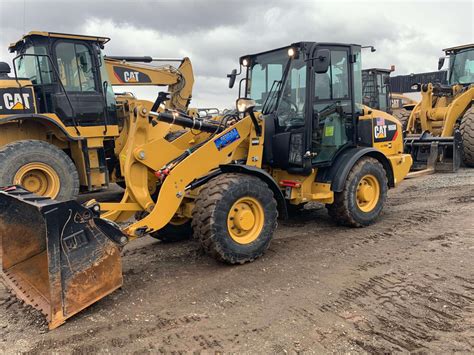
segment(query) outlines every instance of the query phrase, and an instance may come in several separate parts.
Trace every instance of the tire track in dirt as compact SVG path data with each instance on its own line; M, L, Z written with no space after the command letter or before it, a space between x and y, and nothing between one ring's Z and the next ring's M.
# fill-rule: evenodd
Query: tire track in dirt
M321 312L334 312L340 317L354 325L358 338L351 339L366 351L386 352L394 351L415 351L423 349L429 349L429 343L436 339L438 332L462 332L473 326L462 322L465 314L471 312L474 304L474 296L468 296L464 290L473 287L471 280L463 281L457 288L454 282L451 286L439 283L439 278L428 275L422 280L413 278L404 271L399 270L378 276L371 277L366 281L345 289L340 292L337 299L320 307ZM357 317L357 314L365 314L365 317Z

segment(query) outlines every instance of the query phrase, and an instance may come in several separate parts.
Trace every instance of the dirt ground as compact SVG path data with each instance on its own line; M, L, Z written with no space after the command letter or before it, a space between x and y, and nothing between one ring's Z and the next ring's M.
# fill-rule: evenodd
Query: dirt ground
M385 212L377 224L364 229L351 229L337 226L329 219L323 206L313 205L291 220L280 223L276 236L265 256L253 263L235 267L223 265L202 254L197 243L192 241L175 244L163 244L148 237L130 244L126 249L123 256L125 282L123 288L74 317L58 329L49 332L36 311L24 306L0 287L0 352L111 353L180 353L189 351L220 352L294 353L365 352L473 352L474 345L474 168L454 174L438 174L406 181L398 188L390 191Z

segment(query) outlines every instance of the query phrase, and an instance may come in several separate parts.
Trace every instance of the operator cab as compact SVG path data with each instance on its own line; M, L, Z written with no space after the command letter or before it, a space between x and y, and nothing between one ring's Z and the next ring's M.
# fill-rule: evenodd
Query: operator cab
M387 112L391 112L390 101L390 84L389 86L391 69L372 68L368 69L362 70L362 86L363 104L369 107Z
M474 83L474 43L460 46L443 49L446 55L449 56L449 62L448 83L450 86L458 84L463 85L469 85ZM438 64L438 71L444 66L445 57L441 57Z
M289 46L266 52L241 57L240 62L245 71L245 78L240 81L239 96L252 99L257 103L255 109L265 116L265 131L264 162L272 167L286 170L292 173L309 174L313 167L330 166L336 157L344 148L356 145L356 121L361 112L361 106L355 103L362 103L361 62L360 56L361 50L360 45L329 43L299 42ZM235 80L236 70L230 75L231 81Z
M15 78L29 79L34 89L37 109L38 113L55 113L66 126L90 126L116 124L115 97L106 72L102 49L109 38L45 32L30 32L17 42L10 45L9 50L17 54L13 61Z

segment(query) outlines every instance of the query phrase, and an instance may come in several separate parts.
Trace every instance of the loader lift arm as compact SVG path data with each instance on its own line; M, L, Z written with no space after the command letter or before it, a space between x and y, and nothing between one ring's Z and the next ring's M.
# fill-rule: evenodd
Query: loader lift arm
M186 111L192 96L192 89L194 82L194 78L192 66L190 59L186 57L181 59L168 59L154 58L147 56L143 57L115 56L105 56L105 64L112 86L168 86L172 98L166 103L166 107ZM158 66L146 64L153 62L181 62L177 68L167 64Z

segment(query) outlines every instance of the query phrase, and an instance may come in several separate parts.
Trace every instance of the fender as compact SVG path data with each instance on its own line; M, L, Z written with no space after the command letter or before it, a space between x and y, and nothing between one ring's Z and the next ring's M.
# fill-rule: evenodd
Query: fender
M343 190L345 182L350 171L359 159L365 156L369 156L378 160L383 166L387 174L388 182L389 187L395 187L393 171L390 163L383 153L371 147L353 147L351 148L347 148L338 155L331 166L318 169L316 180L318 182L331 184L331 190L335 192L340 192Z
M23 120L36 120L40 122L42 121L46 121L51 124L52 124L61 130L62 133L70 140L78 141L82 139L81 138L75 137L70 136L68 132L60 125L54 120L47 116L46 116L39 114L18 114L16 115L9 115L8 117L4 118L0 118L0 124Z
M265 182L272 191L277 202L278 210L279 214L279 218L284 219L288 219L288 214L286 205L286 201L284 197L283 193L278 185L270 174L264 170L256 167L238 164L227 164L225 165L220 165L219 170L223 173L239 173L246 174L258 177ZM215 176L214 174L211 178Z

